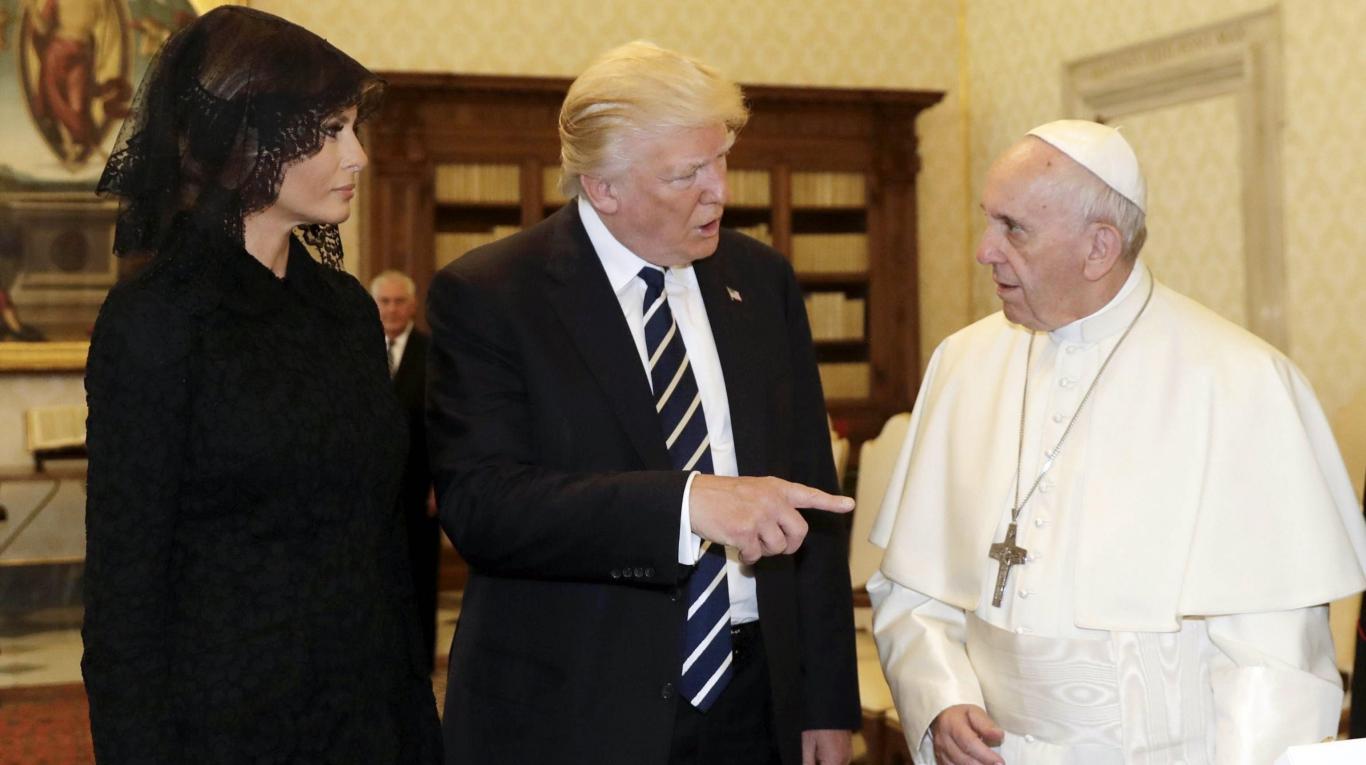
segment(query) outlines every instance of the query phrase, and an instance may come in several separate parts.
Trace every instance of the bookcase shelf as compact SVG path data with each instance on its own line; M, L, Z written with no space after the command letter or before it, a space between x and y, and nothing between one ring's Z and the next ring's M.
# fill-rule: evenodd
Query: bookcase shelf
M744 86L753 116L729 156L730 200L722 224L768 242L791 258L811 307L817 354L833 421L851 440L855 461L861 441L877 434L888 415L910 409L919 381L916 178L919 166L915 122L918 114L940 100L942 92L757 86ZM423 295L436 268L463 253L458 249L530 226L566 203L558 192L558 110L570 81L562 79L385 72L389 84L384 115L366 128L372 169L365 174L367 207L362 229L364 277L390 267L410 273ZM497 202L478 197L489 189Z

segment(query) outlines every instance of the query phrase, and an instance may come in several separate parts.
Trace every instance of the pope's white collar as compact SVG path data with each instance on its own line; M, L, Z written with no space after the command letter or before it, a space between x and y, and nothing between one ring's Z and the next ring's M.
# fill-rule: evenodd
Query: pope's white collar
M1148 292L1147 284L1152 280L1151 274L1141 259L1136 261L1126 281L1114 298L1093 314L1053 330L1048 334L1056 342L1093 343L1123 331L1130 323L1141 308Z

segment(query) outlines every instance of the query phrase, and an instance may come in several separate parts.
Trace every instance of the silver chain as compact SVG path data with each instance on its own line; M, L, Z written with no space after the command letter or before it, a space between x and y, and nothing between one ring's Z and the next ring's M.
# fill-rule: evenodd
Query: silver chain
M1123 343L1147 308L1153 294L1155 282L1150 281L1149 290L1139 311L1123 332L1116 344L1105 358L1061 436L1052 449L1046 451L1044 465L1023 500L1019 500L1019 490L1021 482L1022 460L1026 409L1033 344L1037 334L1032 332L1027 349L1024 385L1022 395L1015 490L1015 504L1011 511L1011 523L1017 522L1022 509L1033 495L1059 454L1064 443L1093 392L1099 380L1116 352Z

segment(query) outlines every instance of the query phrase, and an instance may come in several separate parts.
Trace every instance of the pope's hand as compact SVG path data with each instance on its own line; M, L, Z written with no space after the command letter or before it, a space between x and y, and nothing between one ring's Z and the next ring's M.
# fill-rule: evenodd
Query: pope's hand
M1004 733L980 706L963 704L947 708L936 717L930 728L937 762L948 765L1004 765L1004 759L989 748L1001 745Z
M798 508L841 513L851 512L855 504L851 498L831 495L814 488L772 477L728 477L699 473L691 485L689 504L692 532L709 541L737 548L743 561L750 564L765 556L794 553L804 540L808 527Z

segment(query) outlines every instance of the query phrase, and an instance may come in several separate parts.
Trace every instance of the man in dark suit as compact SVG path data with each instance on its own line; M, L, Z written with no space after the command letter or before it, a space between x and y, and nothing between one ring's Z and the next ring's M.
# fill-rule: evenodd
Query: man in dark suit
M409 451L398 499L398 508L406 523L413 584L428 670L432 669L434 658L437 600L437 577L440 547L440 532L428 459L425 419L426 369L429 337L415 327L414 320L417 309L415 285L411 278L399 271L388 270L372 279L370 290L379 310L395 392L407 415L410 441Z
M783 763L845 763L859 718L845 516L853 501L829 494L837 489L821 390L801 293L789 263L775 250L719 226L726 197L726 154L748 116L739 88L702 63L646 43L630 43L600 58L571 85L560 115L563 183L571 204L524 232L469 253L436 275L430 294L429 434L442 523L471 570L452 650L444 719L448 763Z

